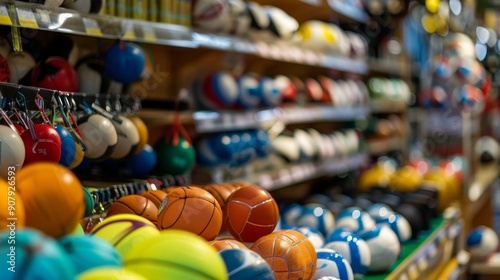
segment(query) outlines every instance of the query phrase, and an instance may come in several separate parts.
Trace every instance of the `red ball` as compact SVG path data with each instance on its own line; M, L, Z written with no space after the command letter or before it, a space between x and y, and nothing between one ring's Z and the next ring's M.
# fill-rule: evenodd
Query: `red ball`
M51 57L39 64L32 70L31 77L31 82L34 86L44 88L55 90L74 92L78 90L78 77L76 72L70 63L64 59L59 57Z
M431 167L430 163L425 159L421 158L417 158L410 161L409 165L417 170L417 172L421 174L421 175L425 175L426 173L430 171Z
M279 217L279 210L276 202L270 194L265 190L257 186L251 185L244 186L233 192L226 202L224 210L227 228L232 235L238 240L244 242L253 242L261 237L271 233L275 228L278 223Z
M60 159L61 155L61 146L62 142L60 137L56 130L52 126L45 124L35 124L34 129L36 133L38 138L37 140L32 137L30 130L25 130L21 135L25 148L26 153L25 157L24 166L32 163L41 161L58 163Z

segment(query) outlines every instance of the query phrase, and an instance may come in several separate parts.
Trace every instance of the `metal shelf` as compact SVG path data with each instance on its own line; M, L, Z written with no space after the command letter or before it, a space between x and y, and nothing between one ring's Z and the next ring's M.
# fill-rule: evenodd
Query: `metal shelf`
M116 39L185 48L205 48L254 55L263 58L282 62L295 63L360 74L367 74L368 66L365 60L353 59L322 53L315 52L297 47L288 42L277 41L263 42L253 42L245 38L214 34L208 34L183 26L101 15L91 14L83 14L73 10L58 8L53 8L42 5L13 1L0 0L0 11L10 11L4 17L0 17L0 25L12 25L20 27L108 39ZM296 55L282 55L290 52Z
M404 137L394 136L392 137L376 139L370 139L366 141L367 150L370 155L378 155L393 151L401 150L404 146Z

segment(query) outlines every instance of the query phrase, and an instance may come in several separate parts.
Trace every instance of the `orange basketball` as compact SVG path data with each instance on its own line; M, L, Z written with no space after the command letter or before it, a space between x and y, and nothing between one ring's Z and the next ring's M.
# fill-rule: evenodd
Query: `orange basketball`
M227 198L236 190L240 188L238 187L240 186L229 183L226 183L222 184L214 184L203 187L203 189L207 191L213 195L221 207L222 208L224 208Z
M162 203L159 210L158 221L158 229L179 229L189 231L198 235L210 241L214 239L220 233L222 222L222 211L216 199L208 192L201 188L195 187L179 187L169 191L166 198Z
M158 208L160 207L161 203L163 200L167 195L167 194L165 191L161 190L149 190L142 193L140 194L143 196L147 198L154 203L154 205Z
M276 279L311 279L315 273L316 267L317 257L315 249L313 245L304 235L297 231L293 230L279 230L268 235L261 237L252 245L251 249L260 255L270 266L275 273Z
M220 251L228 249L248 249L244 244L234 239L221 239L219 240L214 240L210 242L210 245L216 249L216 250Z
M266 190L254 185L248 185L240 188L231 194L227 201L224 209L224 213L226 217L226 226L230 233L238 240L244 242L253 242L261 237L271 233L275 228L279 220L279 212L277 204L273 198Z
M85 201L84 194L81 183L72 171L58 164L47 162L39 162L24 167L17 173L16 180L16 189L23 202L26 215L26 226L37 229L49 236L56 238L61 237L72 232L84 214L85 208Z
M25 226L25 212L23 203L21 197L15 191L15 180L9 180L9 182L5 181L4 179L0 178L0 201L2 201L0 208L0 231L12 228L21 228Z
M156 222L157 218L158 209L155 205L154 202L143 196L139 195L128 195L120 198L111 205L107 212L107 216L110 216L118 214L133 214L141 216L149 220L149 221Z

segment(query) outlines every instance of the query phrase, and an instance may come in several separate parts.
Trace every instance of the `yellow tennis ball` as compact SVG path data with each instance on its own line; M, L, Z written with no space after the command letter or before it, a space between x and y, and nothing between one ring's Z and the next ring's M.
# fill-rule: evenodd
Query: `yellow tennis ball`
M124 257L125 268L135 272L150 280L175 279L206 280L204 279L217 279L221 280L228 279L226 267L222 258L215 249L206 240L199 236L188 231L173 229L163 230L158 236L153 236L132 248Z
M143 217L131 214L118 214L106 218L103 222L99 224L92 229L91 234L95 235L107 241L115 247L122 257L132 248L136 246L139 243L145 240L159 235L159 231L153 223Z
M131 271L127 270L123 268L111 267L99 267L99 268L88 270L78 275L76 280L148 280L140 275Z

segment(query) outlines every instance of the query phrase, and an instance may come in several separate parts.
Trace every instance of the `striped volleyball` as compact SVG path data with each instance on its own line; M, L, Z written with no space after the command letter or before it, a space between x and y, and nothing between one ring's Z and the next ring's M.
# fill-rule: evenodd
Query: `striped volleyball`
M328 236L335 226L335 219L331 211L321 205L317 204L308 204L303 206L301 214L295 221L295 225L299 227L306 226L318 230L324 236Z
M340 212L336 220L336 227L344 227L350 230L355 233L361 232L361 231L373 228L375 226L375 222L369 215L369 214L358 207L349 207Z
M316 270L314 275L311 279L318 279L324 277L335 277L339 279L346 280L353 280L354 278L353 272L350 265L346 259L339 253L333 250L324 248L316 250L317 257L317 261Z
M395 213L375 220L378 225L387 225L390 229L394 231L394 232L398 238L399 242L402 244L406 243L411 237L412 235L411 225L409 223L406 218L405 218L399 214Z
M371 257L370 250L367 243L363 240L356 234L345 232L344 232L331 236L329 242L323 246L324 248L331 249L339 253L348 261L351 266L355 279L362 279L365 274L366 274L371 263Z
M385 226L377 226L369 230L364 231L359 234L362 239L366 242L370 250L371 257L371 261L367 271L371 272L385 272L397 259L400 253L400 244L396 235L389 227Z

